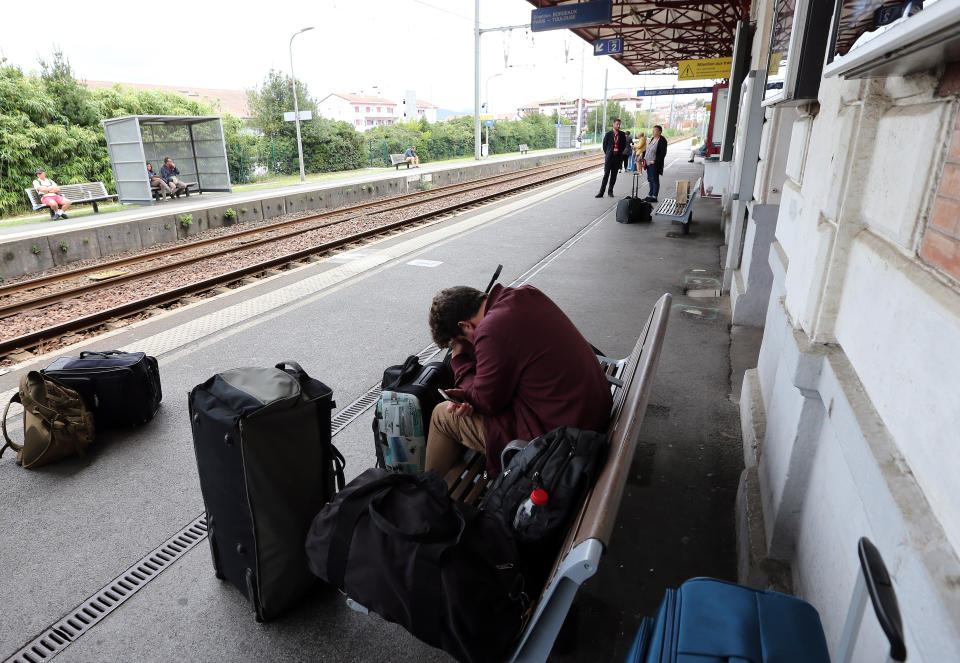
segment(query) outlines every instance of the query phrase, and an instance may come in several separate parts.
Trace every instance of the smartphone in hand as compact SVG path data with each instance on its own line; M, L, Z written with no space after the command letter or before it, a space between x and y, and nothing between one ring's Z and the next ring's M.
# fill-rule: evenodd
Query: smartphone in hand
M449 395L445 390L438 388L438 391L445 400L449 401L458 405L464 404L463 401L457 399Z

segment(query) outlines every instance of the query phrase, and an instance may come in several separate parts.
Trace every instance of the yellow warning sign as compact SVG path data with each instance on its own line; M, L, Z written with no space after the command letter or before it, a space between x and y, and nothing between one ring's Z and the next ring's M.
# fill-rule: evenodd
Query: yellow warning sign
M683 60L678 62L678 80L682 81L687 80L720 79L724 79L729 78L732 61L731 57L693 60Z
M491 114L480 114L479 119L482 120L491 120L495 117Z
M771 53L769 59L768 75L772 76L777 74L779 69L782 57L782 53Z

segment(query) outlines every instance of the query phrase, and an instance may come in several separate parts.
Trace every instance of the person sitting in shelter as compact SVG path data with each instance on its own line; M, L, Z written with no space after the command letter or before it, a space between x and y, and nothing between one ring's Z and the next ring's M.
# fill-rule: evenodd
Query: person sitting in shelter
M458 286L442 290L434 297L428 318L432 336L439 348L451 347L456 388L446 392L463 404L443 402L433 409L426 451L426 469L446 471L461 457L462 445L486 452L488 474L492 477L501 471L501 451L513 439L530 440L563 425L605 433L612 404L610 386L590 345L562 310L540 290L531 286L514 288L497 285L487 294L468 286Z
M64 219L68 218L66 211L71 206L71 202L59 194L60 188L53 180L46 177L45 169L41 167L36 170L36 174L37 178L33 181L33 186L40 196L41 204L48 206L55 213L55 217Z
M162 179L168 186L172 194L178 197L186 190L186 186L179 180L180 171L169 156L164 159L164 164L161 168L160 174Z
M153 169L151 162L146 162L146 173L151 189L157 187L159 194L159 200L163 201L165 197L169 199L173 197L170 187L163 180Z
M411 146L405 151L404 156L406 162L411 164L415 167L419 167L419 158L416 153L416 146Z

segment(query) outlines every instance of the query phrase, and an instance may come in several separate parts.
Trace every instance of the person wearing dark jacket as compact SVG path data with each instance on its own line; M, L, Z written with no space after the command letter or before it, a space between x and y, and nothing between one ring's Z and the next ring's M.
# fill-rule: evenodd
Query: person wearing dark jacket
M172 195L180 196L180 194L186 191L186 187L179 179L180 172L170 157L166 157L160 171L160 176L169 188Z
M514 439L530 440L563 425L605 433L612 404L610 387L593 350L563 311L546 294L531 286L513 288L496 285L488 295L464 285L442 290L433 300L429 318L432 337L439 347L451 347L456 388L446 392L462 404L442 402L433 410L427 444L426 469L448 470L462 454L462 445L486 452L488 474L492 477L501 472L500 455L505 446Z
M604 172L600 190L596 197L602 197L609 178L608 196L613 197L613 189L617 178L617 174L622 165L627 142L626 134L620 131L621 120L618 118L613 120L613 129L605 134L602 145L605 157L604 164Z
M666 140L662 135L662 127L656 124L652 129L652 137L646 148L644 156L646 163L649 188L649 193L645 200L649 202L657 202L657 197L659 193L659 180L664 171L664 164L667 152L667 144Z

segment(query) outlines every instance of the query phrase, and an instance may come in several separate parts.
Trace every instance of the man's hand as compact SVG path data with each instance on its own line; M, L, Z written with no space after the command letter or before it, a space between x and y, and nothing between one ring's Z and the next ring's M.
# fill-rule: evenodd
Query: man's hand
M448 395L462 402L461 404L454 403L449 401L446 402L447 412L452 413L457 416L469 416L473 414L474 410L473 406L469 403L465 401L465 394L464 390L455 388L445 390Z

